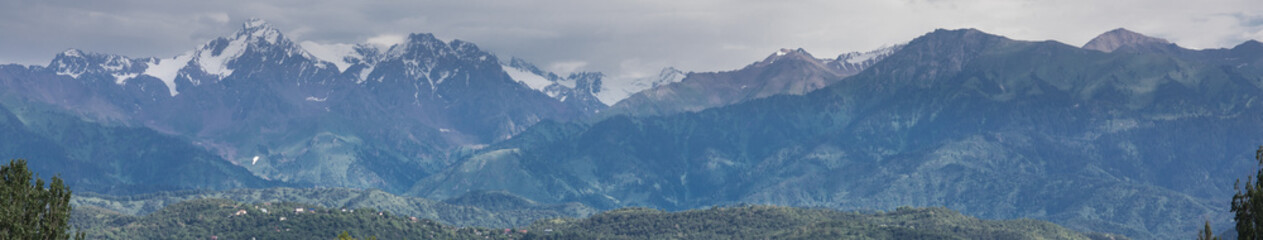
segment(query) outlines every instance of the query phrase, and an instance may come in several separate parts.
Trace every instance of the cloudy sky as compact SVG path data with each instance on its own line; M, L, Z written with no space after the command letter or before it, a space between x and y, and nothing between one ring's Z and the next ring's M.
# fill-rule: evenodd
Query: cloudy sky
M1227 48L1249 39L1263 39L1263 5L1256 0L968 0L780 1L656 0L632 1L550 0L466 0L374 1L288 0L162 1L0 0L0 63L47 64L55 54L69 48L139 57L170 57L192 49L216 37L230 35L249 17L266 19L295 41L311 46L390 41L408 33L427 32L445 40L458 39L471 41L503 58L516 55L563 74L570 71L600 71L617 78L633 78L657 73L662 67L673 66L686 71L716 71L740 68L781 48L804 48L818 57L831 57L844 52L868 50L909 40L938 28L972 28L1021 40L1055 40L1078 46L1105 31L1120 27L1166 39L1189 48Z

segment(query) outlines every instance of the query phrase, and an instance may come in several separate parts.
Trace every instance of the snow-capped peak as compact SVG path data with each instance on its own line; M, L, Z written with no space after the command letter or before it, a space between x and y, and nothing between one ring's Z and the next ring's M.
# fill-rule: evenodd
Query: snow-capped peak
M554 84L554 80L550 80L542 74L530 70L534 70L528 66L530 65L501 65L504 72L505 72L514 80L523 84L532 89L547 93L544 88ZM555 94L548 94L552 97L556 97Z
M808 59L814 61L818 61L812 56L802 48L794 49L783 48L770 55L762 61L755 64L770 64L782 59L796 58L799 59Z
M883 47L873 50L865 52L853 52L840 54L835 61L839 61L854 64L861 64L866 62L879 60L891 54L902 47L904 45L900 44L898 45Z
M264 20L260 18L251 18L246 20L243 24L243 28L249 29L251 28L270 27L270 24L269 24Z
M271 44L277 44L277 41L283 38L282 33L270 24L263 20L258 18L251 18L242 24L242 30L237 33L237 38L241 38L244 35L249 35L248 38L266 41Z
M212 40L195 50L170 58L150 61L150 66L143 74L152 76L161 80L167 85L172 96L177 95L175 80L187 66L194 66L205 74L196 74L203 76L208 76L212 79L205 79L190 77L190 82L195 85L201 85L205 81L218 81L230 75L236 70L232 64L239 58L249 52L272 53L278 53L283 56L294 56L314 60L318 59L285 37L280 31L262 19L252 18L243 23L241 29L229 37L222 37ZM267 54L273 56L278 54Z
M69 49L58 54L49 64L47 68L54 71L59 75L68 76L74 78L78 78L85 74L108 74L114 77L114 82L121 84L125 81L136 76L139 71L145 67L143 64L134 64L144 60L131 59L123 56L106 54L90 53L77 49Z
M863 52L853 52L841 54L835 59L828 62L827 65L845 75L850 75L855 74L877 63L901 49L906 44L897 44L892 46L882 47L874 50Z
M688 74L673 67L668 67L661 70L657 75L640 78L615 78L604 81L599 92L596 94L598 99L603 103L611 106L620 101L638 92L652 88L682 81Z
M82 57L84 54L81 50L72 48L65 51L60 54L61 56L68 57Z

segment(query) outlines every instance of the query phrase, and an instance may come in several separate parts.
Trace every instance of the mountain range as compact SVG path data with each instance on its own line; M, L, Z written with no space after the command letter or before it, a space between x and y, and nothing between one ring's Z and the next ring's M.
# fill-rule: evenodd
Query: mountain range
M1204 218L1228 226L1227 204L1235 178L1249 175L1251 151L1263 138L1258 126L1263 113L1253 102L1263 95L1263 50L1256 40L1229 49L1193 50L1178 48L1159 51L1135 45L1152 41L1114 40L1124 45L1110 52L1066 45L1055 41L1018 41L971 29L935 31L913 40L860 73L804 95L777 95L724 107L656 117L614 116L592 124L542 122L514 139L494 145L419 184L409 193L427 196L449 196L470 190L503 189L537 200L576 201L603 208L622 206L648 206L678 210L738 202L851 209L889 209L900 206L944 206L971 215L997 219L1026 218L1046 219L1075 229L1121 233L1136 238L1179 238L1200 228Z
M689 74L678 82L668 84L644 90L614 104L606 111L605 116L622 115L644 116L657 115L666 115L684 112L693 112L778 95L801 95L819 89L853 75L878 62L899 49L902 44L866 52L856 52L839 55L836 59L818 59L803 49L781 49L763 60L734 71Z
M400 191L419 179L447 166L461 152L510 137L541 120L574 121L605 107L594 101L559 101L510 77L497 58L471 43L458 40L444 42L429 34L411 34L406 41L382 50L360 46L357 56L344 58L355 64L345 65L316 58L264 21L252 18L234 35L215 39L196 49L170 58L135 58L70 50L57 55L47 67L11 65L3 66L4 94L12 105L52 105L52 109L104 125L151 129L203 149L263 179L312 185L375 188ZM109 156L88 156L96 161L121 161Z
M1194 50L1124 29L1110 30L1080 48L1053 41L1020 41L972 29L937 30L910 41L871 51L847 53L820 59L801 49L782 49L757 62L732 71L690 72L665 67L659 75L638 79L610 79L598 72L552 73L519 58L501 58L465 40L442 41L432 34L415 33L393 46L359 44L317 57L264 21L251 18L234 33L170 58L136 58L71 49L56 55L47 66L0 65L0 154L30 159L32 170L46 174L60 173L76 191L113 195L168 194L174 190L226 190L244 188L299 187L381 189L381 193L336 193L340 196L390 193L451 201L450 205L487 206L488 213L526 207L555 217L559 205L571 216L630 206L683 210L744 203L820 207L849 210L893 209L903 206L943 206L971 216L993 219L1032 218L1054 222L1078 231L1118 233L1141 239L1184 238L1210 220L1219 230L1231 225L1226 207L1234 179L1251 174L1250 151L1263 141L1259 126L1263 111L1252 103L1263 94L1263 44L1252 40L1229 49ZM175 202L219 193L155 200L146 211ZM527 217L487 221L499 224L519 224L535 220ZM295 200L279 199L243 197L236 201L259 202ZM329 206L321 196L306 196L307 203ZM431 206L432 200L397 200Z

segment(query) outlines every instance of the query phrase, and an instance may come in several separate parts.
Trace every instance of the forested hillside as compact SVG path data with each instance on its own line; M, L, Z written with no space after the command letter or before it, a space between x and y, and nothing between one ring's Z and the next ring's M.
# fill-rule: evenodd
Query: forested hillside
M1044 221L1030 220L988 221L965 216L943 208L904 208L888 213L849 213L832 210L760 206L728 207L678 212L670 212L641 208L618 209L585 218L564 218L541 220L527 227L507 228L457 227L431 220L368 208L326 208L313 205L286 202L253 204L221 199L200 199L177 203L145 216L130 216L98 207L86 207L74 213L72 221L95 223L75 226L91 239L329 239L345 231L361 239L372 236L382 239L1126 239L1118 235L1078 233Z

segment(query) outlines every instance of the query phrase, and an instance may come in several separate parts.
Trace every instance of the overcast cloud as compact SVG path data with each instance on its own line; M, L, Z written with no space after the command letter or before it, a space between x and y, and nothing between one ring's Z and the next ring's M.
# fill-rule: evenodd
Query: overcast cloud
M69 48L139 57L170 57L195 48L215 37L230 35L246 18L259 17L272 23L293 40L332 48L354 43L388 44L409 33L432 33L443 40L460 39L473 42L503 58L516 55L553 71L601 71L618 78L646 76L670 65L686 71L715 71L739 68L781 48L804 48L818 57L831 57L844 52L862 51L908 41L937 28L972 28L1021 40L1055 40L1077 46L1110 29L1123 27L1192 48L1228 48L1249 39L1263 39L1263 5L1256 0L1155 0L1017 0L995 1L982 0L774 1L660 0L638 1L530 0L351 1L307 0L275 1L239 0L215 1L125 1L0 0L0 63L45 65L57 53Z

